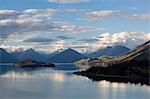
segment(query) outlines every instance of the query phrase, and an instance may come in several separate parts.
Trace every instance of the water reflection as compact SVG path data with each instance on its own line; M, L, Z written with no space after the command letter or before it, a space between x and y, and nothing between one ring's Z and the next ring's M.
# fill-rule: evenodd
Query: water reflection
M2 64L4 65L0 65L0 75L3 74L4 74L10 71L17 71L18 69L19 68L15 68L11 66L6 64L7 65Z
M126 88L128 84L124 83L120 83L105 81L107 80L103 80L99 82L99 85L105 87L110 87L114 89L122 88Z
M0 76L0 77L5 78L18 79L24 79L33 78L34 76L32 72L9 72L7 73Z
M55 65L55 70L77 70L78 68L71 63L67 64L66 63L62 63L60 64L59 63L55 64L56 66Z
M99 92L100 94L103 98L104 99L148 99L150 96L147 94L150 94L150 87L146 86L147 85L141 86L140 84L138 85L127 83L119 83L111 82L104 80L102 82L101 80L98 84L99 88ZM143 98L144 97L146 98Z
M111 82L103 80L98 82L94 82L85 77L80 76L72 75L73 70L58 70L51 68L47 68L45 69L41 69L34 71L28 71L30 72L25 71L19 72L14 71L10 71L0 76L0 99L149 99L150 91L150 87L146 86L137 85L126 83L121 83Z
M59 82L63 82L64 80L64 75L61 73L55 73L53 74L52 74L50 78L55 81Z
M123 83L116 83L114 82L112 83L108 81L104 80L102 81L101 81L97 84L99 84L99 89L100 93L103 98L104 99L118 99L116 98L121 96L122 97L124 97L124 96L126 92L125 92L128 85L129 84Z

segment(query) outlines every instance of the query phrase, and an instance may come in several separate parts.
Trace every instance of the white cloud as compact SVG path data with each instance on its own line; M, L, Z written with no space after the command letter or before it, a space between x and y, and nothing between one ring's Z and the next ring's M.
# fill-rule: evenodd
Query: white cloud
M136 14L128 15L127 17L131 19L139 20L143 20L147 21L148 20L149 22L150 18L150 13L145 13L147 14Z
M3 19L12 18L16 17L19 13L17 11L13 10L0 10L0 20Z
M0 10L0 14L2 15L3 14L11 14L18 13L14 10Z
M136 46L145 42L145 41L150 39L150 33L138 32L129 32L109 33L104 33L99 36L101 37L97 37L83 40L86 41L78 44L73 44L69 42L69 43L64 41L65 37L59 37L64 39L58 39L61 41L54 41L53 43L41 45L36 44L30 45L23 45L25 44L19 45L15 45L16 41L17 42L25 43L23 42L26 38L27 39L34 42L41 41L39 42L52 41L49 39L42 39L44 38L37 39L33 38L38 36L36 34L42 33L43 38L44 37L48 36L44 34L57 33L61 33L61 32L70 34L74 34L90 32L96 32L102 29L91 26L78 26L74 24L68 23L70 22L61 21L57 20L57 21L52 19L56 13L60 11L61 13L66 11L69 12L75 12L78 10L74 9L62 9L61 11L58 9L27 9L21 12L18 12L14 10L0 10L0 30L1 30L0 35L0 41L2 41L2 37L9 37L4 40L4 41L13 43L15 44L11 45L5 45L5 43L1 42L0 43L1 43L0 47L9 49L10 50L22 49L35 48L39 50L45 51L47 52L54 51L58 49L69 47L73 47L78 49L95 50L109 45L122 44L127 46L128 47L132 48ZM120 15L120 11L114 10L110 10L90 11L88 9L88 12L85 12L87 16L86 15L86 20L89 21L96 21L105 18L114 16L118 16ZM132 14L134 15L129 15L128 18L136 19L141 20L149 20L150 16L149 14ZM34 34L34 36L28 37L24 37L22 36L28 35L32 35L30 34ZM14 35L19 38L13 38L12 34L13 35ZM1 17L1 15L4 16L6 17ZM21 36L16 36L17 35L23 35ZM139 35L141 36L136 36Z
M58 11L55 9L27 9L23 11L15 17L11 18L4 19L0 20L0 30L2 30L1 34L0 32L0 37L3 38L7 37L8 35L15 34L24 34L40 32L44 33L47 32L51 33L62 32L72 34L82 33L87 32L94 31L98 30L98 29L91 26L77 26L67 22L61 21L52 20L51 17L55 16L53 15ZM5 12L7 11L2 11Z
M89 21L95 21L105 18L109 17L116 16L120 15L120 11L114 10L101 10L99 11L90 11L85 14L87 18L86 20Z
M4 20L0 20L0 26L5 26L11 23L13 21L10 19L2 19Z
M58 27L54 29L54 30L67 33L70 34L77 34L81 33L94 31L98 30L102 30L99 28L100 29L96 28L95 28L91 26L76 26L70 23L64 22L57 22L58 26L57 24Z
M94 50L108 46L118 45L122 45L126 46L130 48L133 48L141 44L142 44L150 39L150 33L138 32L128 32L124 31L126 32L111 33L104 33L99 36L101 37L97 37L98 41L89 45L89 49Z
M25 42L30 42L41 43L39 42L44 43L50 43L55 41L57 40L52 39L49 37L50 38L46 37L48 38L42 37L31 37L33 38L29 38L22 41Z
M19 24L17 25L25 24L23 25L27 24L31 24L41 22L42 20L37 18L29 17L17 17L19 18L11 19L6 19L0 20L0 26L7 26L13 24Z
M1 44L0 47L1 48L5 49L10 52L13 52L17 50L22 50L20 51L24 50L22 51L29 49L33 47L29 45L28 46L24 45L5 45Z
M4 43L3 45L3 42L0 46L0 48L3 48L10 52L19 51L24 51L28 49L32 48L39 51L50 53L55 51L59 49L63 49L66 48L67 45L65 41L64 40L60 40L58 41L54 41L53 43L49 43L43 44L45 43L39 44L42 42L32 43L27 43L29 44L22 43L21 45L19 44L14 45L10 44L6 44Z
M36 18L45 17L53 17L51 16L55 15L55 13L59 10L55 9L27 9L23 11L23 15L27 16L38 17Z
M48 0L46 1L56 3L65 4L78 3L89 2L92 0Z

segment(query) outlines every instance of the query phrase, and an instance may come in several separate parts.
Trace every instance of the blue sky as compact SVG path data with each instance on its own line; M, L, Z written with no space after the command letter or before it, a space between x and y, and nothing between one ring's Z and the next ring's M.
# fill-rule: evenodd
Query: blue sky
M150 16L148 4L149 4L149 0L14 0L12 1L8 0L0 0L0 29L2 30L0 34L1 43L0 47L8 49L13 51L18 49L22 49L24 50L29 48L33 48L40 51L51 52L60 49L65 49L70 47L75 49L79 51L93 51L100 48L111 45L124 45L130 48L133 48L138 45L150 39L150 31L148 25L148 21L150 20Z

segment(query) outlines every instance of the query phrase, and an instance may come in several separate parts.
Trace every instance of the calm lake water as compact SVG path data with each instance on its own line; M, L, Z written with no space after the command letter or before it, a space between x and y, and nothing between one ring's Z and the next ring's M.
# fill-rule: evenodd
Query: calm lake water
M150 97L150 87L145 85L136 85L128 83L113 83L103 80L104 81L94 82L86 77L76 76L71 73L77 70L77 68L71 64L57 64L56 68L51 68L41 69L34 71L29 71L27 72L23 70L20 70L12 68L11 69L7 68L9 66L1 66L0 83L0 99L149 99Z

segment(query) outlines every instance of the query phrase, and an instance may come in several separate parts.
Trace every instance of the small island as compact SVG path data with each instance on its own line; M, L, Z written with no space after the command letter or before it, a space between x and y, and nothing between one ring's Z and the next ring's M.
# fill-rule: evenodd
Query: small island
M30 59L17 63L12 64L12 66L22 68L29 68L33 69L41 67L54 67L56 66L52 63L48 63L35 61Z

